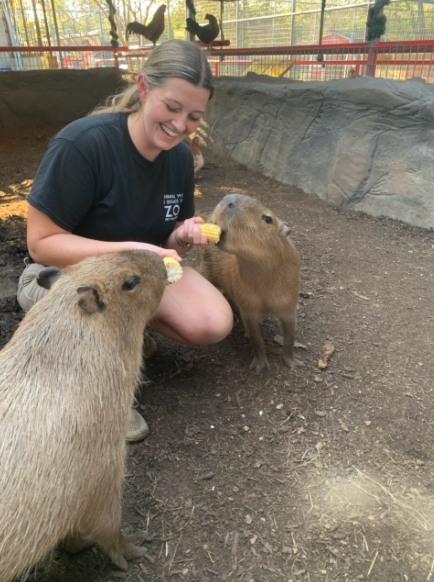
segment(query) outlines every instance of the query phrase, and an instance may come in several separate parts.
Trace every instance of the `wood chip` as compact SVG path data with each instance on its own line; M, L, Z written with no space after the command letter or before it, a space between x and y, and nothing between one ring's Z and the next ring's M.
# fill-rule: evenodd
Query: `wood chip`
M231 553L232 555L236 555L238 548L239 533L237 531L234 536L234 541L232 545Z
M210 480L214 478L215 474L212 472L210 472L206 474L201 478L204 480Z
M339 422L343 431L348 432L349 432L349 430L346 424L340 419L339 418Z
M323 369L327 368L329 359L333 353L335 349L335 347L333 343L328 341L324 343L323 348L323 352L321 357L318 361L318 368Z
M273 553L273 550L271 545L267 542L263 542L264 551L267 553Z
M308 350L308 348L307 346L296 341L294 343L294 348L300 348L298 349Z

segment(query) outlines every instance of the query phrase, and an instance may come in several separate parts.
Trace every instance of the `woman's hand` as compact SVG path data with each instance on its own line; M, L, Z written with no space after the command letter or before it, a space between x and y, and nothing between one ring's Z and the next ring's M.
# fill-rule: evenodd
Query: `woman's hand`
M187 219L177 228L176 232L178 237L181 242L187 244L200 246L205 248L208 247L208 239L206 235L201 233L199 229L199 224L203 224L205 221L200 217L192 217L194 218Z
M182 261L181 256L173 249L168 248L164 248L159 246L146 243L131 243L131 250L148 250L157 253L161 258L168 257L172 257L178 261Z

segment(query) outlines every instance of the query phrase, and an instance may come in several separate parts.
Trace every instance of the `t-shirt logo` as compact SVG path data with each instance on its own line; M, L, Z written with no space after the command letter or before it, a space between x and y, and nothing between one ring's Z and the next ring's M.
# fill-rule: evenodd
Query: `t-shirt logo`
M183 193L179 193L177 194L164 194L164 206L166 213L165 220L168 221L176 220L180 211L181 206L183 201Z

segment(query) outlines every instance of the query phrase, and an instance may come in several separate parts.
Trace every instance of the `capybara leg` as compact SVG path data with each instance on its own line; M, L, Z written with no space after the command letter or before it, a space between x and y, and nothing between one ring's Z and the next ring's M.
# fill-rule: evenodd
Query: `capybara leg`
M135 544L143 542L143 535L135 535L133 536L122 536L123 555L126 560L130 560L142 557L146 554L146 549Z
M252 344L254 356L249 368L254 370L257 375L265 368L270 368L265 352L265 346L261 334L259 324L259 317L254 317L245 314L241 314L247 333L248 334Z
M76 553L81 551L95 544L95 540L89 536L84 534L80 532L74 532L65 537L61 544L61 548L68 552L72 553Z
M104 531L99 530L95 538L99 544L109 555L113 563L123 570L127 570L127 560L131 560L145 555L146 549L134 544L143 542L143 536L124 537L119 528L119 530L115 532Z
M150 333L145 332L144 336L143 347L142 349L144 358L147 359L151 358L155 353L157 350L157 346L155 340L148 334Z
M128 569L128 565L123 553L122 549L119 547L120 548L108 550L109 555L112 562L116 565L122 570L126 571Z
M288 318L283 318L281 319L283 334L283 351L284 361L287 366L292 370L297 366L303 366L304 362L296 359L294 355L295 327L296 329L295 317Z
M104 504L100 506L94 515L89 529L89 533L100 546L110 557L113 563L123 570L127 570L127 563L123 553L123 537L121 531L121 510L120 493L114 489L104 500Z
M122 570L127 570L127 560L130 560L142 557L146 554L146 549L142 547L138 546L133 543L138 541L138 536L126 537L120 533L116 547L109 550L109 554L112 561L115 564Z

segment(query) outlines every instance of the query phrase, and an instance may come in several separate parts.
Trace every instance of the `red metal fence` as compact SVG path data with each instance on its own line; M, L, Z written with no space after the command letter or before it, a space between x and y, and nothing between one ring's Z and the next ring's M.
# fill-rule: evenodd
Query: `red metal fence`
M216 76L243 76L252 73L303 81L339 79L357 75L402 80L418 78L430 83L434 83L434 40L427 41L381 42L372 47L367 43L336 44L246 49L236 49L224 48L207 50L208 59ZM60 68L77 69L86 69L99 67L116 66L132 72L138 72L146 59L150 49L132 50L126 47L114 48L110 46L62 47L4 47L0 48L0 70L56 69Z

